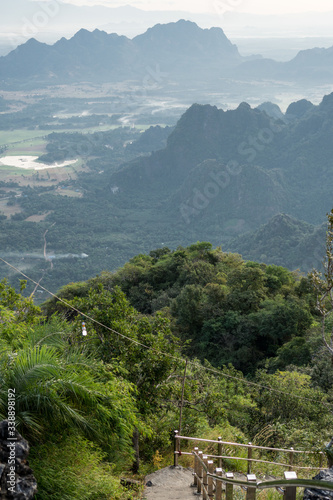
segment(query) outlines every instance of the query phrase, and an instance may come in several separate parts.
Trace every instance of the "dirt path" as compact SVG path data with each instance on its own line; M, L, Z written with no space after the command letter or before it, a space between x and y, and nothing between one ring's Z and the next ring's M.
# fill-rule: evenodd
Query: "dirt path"
M147 476L145 480L146 485L143 496L143 500L194 500L194 494L196 490L193 486L192 488L193 480L192 470L184 468L180 466L175 467L171 466L155 472ZM151 486L147 486L147 484L151 484Z

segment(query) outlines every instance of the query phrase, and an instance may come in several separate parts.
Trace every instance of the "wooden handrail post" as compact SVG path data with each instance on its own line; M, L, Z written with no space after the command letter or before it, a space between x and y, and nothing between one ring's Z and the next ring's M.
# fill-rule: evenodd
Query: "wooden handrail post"
M208 481L207 472L205 468L203 468L203 485L204 487L202 493L203 500L208 500L206 493L206 492L208 489ZM205 455L204 454L202 458L207 468L208 462L208 457Z
M292 447L289 449L291 450L289 454L289 466L288 470L291 471L292 471L293 462L294 458L294 448Z
M209 500L213 500L214 499L213 490L213 478L210 476L212 475L208 475L208 496ZM207 461L208 469L208 473L211 474L213 474L213 470L214 464L213 460L209 460Z
M249 486L247 486L246 499L247 500L255 500L256 498L256 487L250 486L251 481L252 482L256 483L256 478L255 474L248 474L247 477L248 483L249 481Z
M252 444L253 443L249 442L248 455L247 470L247 474L251 474L251 468L252 462L251 464L252 452Z
M222 481L218 480L216 480L216 487L215 500L222 500ZM223 472L222 468L216 468L215 473L218 476L222 478L222 472Z
M222 437L218 437L218 442L219 440L218 447L218 456L222 456L223 449L222 444ZM218 458L218 468L221 468L222 470L222 458Z
M296 487L286 487L284 493L284 500L296 500ZM297 479L297 475L296 472L292 471L287 471L283 473L286 480L290 480Z
M198 461L198 480L197 489L197 493L200 494L202 490L203 472L203 468L201 463L199 459ZM202 451L198 451L198 455L202 460L203 456L203 452Z
M186 363L185 366L183 379L182 386L182 390L181 401L180 410L179 427L179 431L181 434L182 424L182 415L184 400L184 392L185 388L186 374L188 362L188 359L186 359Z
M179 445L178 434L178 430L175 430L174 433L174 465L175 467L178 466L178 459Z
M193 482L194 486L197 486L198 482L197 480L198 472L198 460L197 456L199 449L200 448L196 447L194 449L195 456L194 454L194 480Z
M333 467L333 462L332 458L328 453L327 456L327 468L329 469Z
M226 500L233 500L233 484L227 483L226 484ZM226 478L231 479L232 479L234 478L234 474L231 472L227 473L226 474Z

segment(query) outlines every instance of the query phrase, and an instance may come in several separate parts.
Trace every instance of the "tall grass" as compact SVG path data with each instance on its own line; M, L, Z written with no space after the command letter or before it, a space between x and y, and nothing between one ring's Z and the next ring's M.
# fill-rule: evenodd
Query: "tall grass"
M58 442L56 441L33 447L30 453L30 465L37 480L38 490L35 500L134 500L139 492L132 492L121 486L120 478L116 476L113 465L104 461L104 454L97 446L82 437L71 435Z

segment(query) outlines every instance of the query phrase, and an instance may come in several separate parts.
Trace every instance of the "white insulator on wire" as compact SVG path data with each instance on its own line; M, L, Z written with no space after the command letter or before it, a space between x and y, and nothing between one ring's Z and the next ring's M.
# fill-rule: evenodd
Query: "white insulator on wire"
M87 332L86 327L84 322L82 322L82 334L83 336L87 336Z

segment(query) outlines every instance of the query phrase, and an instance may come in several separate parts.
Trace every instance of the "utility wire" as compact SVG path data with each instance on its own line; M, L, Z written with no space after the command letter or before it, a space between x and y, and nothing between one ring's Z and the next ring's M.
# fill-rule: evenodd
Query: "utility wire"
M192 361L188 361L184 358L175 356L169 353L167 353L146 345L119 332L107 326L85 313L84 313L63 299L47 289L38 282L37 282L9 263L0 257L0 260L5 264L23 276L24 278L33 283L40 288L78 314L88 319L92 322L121 337L131 342L148 350L150 350L158 354L175 360L178 362L188 363L194 367L202 369L226 378L240 382L246 385L276 393L319 404L323 404L332 413L333 406L332 404L298 395L289 393L267 386L230 375L216 369L207 367L201 364Z
M182 358L174 356L168 353L165 353L154 348L146 345L119 332L103 324L97 320L79 310L75 307L66 301L50 291L40 284L9 263L0 257L0 261L1 261L14 270L43 290L55 298L80 315L88 319L94 323L116 334L121 337L126 339L135 344L162 355L167 356L176 360L186 362Z

